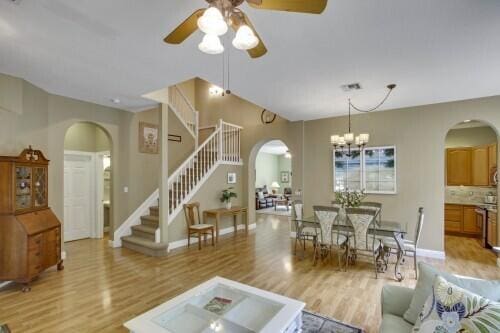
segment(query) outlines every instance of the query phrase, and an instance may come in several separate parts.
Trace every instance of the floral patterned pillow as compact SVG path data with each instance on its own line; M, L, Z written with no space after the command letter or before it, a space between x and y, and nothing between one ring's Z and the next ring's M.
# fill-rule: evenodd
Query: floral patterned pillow
M432 293L428 298L412 332L427 333L496 333L500 332L500 303L494 302L468 291L448 282L442 276L437 276L433 284Z

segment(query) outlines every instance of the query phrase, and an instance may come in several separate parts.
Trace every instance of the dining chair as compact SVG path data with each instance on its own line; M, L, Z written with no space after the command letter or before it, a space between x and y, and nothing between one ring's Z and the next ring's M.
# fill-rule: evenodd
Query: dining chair
M349 234L349 238L348 257L353 261L360 255L372 257L375 270L375 277L378 278L378 269L377 258L381 249L381 242L377 237L377 224L375 221L377 212L373 209L359 208L346 208L346 223L351 226L351 231ZM368 232L372 229L372 233Z
M301 220L303 217L303 202L300 200L294 200L292 203L292 217L295 222L296 238L295 236L294 254L298 253L297 252L297 243L302 243L302 257L304 257L306 246L306 241L309 240L313 242L313 246L315 246L317 237L316 236L316 228L305 225Z
M378 224L380 226L382 222L382 204L378 202L361 202L359 206L361 208L365 207L368 208L372 208L377 209L377 212L376 221Z
M420 238L424 220L424 208L420 207L418 210L418 218L417 223L415 229L414 240L403 240L404 246L402 256L413 257L414 266L415 274L415 279L418 279L417 258L417 251L419 240ZM399 248L395 240L391 238L385 237L383 240L384 251L389 254L397 254L397 251L399 251Z
M203 234L205 242L206 243L207 239L207 235L211 235L212 241L212 246L215 246L214 227L212 224L205 224L201 223L199 207L200 207L200 202L192 202L194 203L184 204L183 207L184 212L188 230L188 248L190 244L191 235L197 234L198 238L198 249L201 250L201 238Z
M348 237L339 229L339 208L327 206L314 206L313 208L316 220L319 222L319 230L316 228L317 238L317 243L314 251L313 264L316 264L318 257L324 258L328 255L330 255L333 261L332 249L337 249L337 253L339 269L341 269L341 250L344 246L345 250L346 264L347 266Z

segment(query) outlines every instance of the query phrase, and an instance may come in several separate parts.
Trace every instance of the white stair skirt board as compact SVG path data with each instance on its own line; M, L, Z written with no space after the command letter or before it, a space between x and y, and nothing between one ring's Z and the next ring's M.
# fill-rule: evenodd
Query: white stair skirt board
M431 258L444 260L445 258L445 252L443 251L438 251L425 249L417 248L417 256L426 257ZM290 232L290 237L292 238L296 238L296 233L293 231ZM500 267L500 258L498 258L497 262Z
M188 240L186 239L188 238L172 242L169 243L169 251L180 247L184 247L188 245ZM224 234L234 233L234 227L229 227L219 230L219 236L226 235ZM243 224L238 224L237 226L237 230L243 230L245 229L245 225ZM196 244L198 241L197 237L192 237L191 240L191 244ZM251 230L256 228L256 224L254 222L253 224L249 224L248 229ZM210 236L209 234L207 239L211 239L211 234ZM210 244L207 242L208 245L212 245Z
M139 225L141 222L141 216L148 215L149 209L151 206L155 206L159 197L159 190L157 189L140 205L114 233L113 241L110 240L109 243L111 247L122 247L121 237L131 235L132 231L131 227L135 225Z

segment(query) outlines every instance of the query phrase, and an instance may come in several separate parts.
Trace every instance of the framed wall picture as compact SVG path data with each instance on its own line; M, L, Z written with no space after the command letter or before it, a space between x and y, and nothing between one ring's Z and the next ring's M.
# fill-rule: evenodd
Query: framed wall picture
M144 122L139 122L139 153L158 154L159 152L159 130L158 125L153 124Z
M228 172L227 177L227 183L230 184L236 184L236 173L232 172Z
M289 183L290 181L290 172L286 171L282 171L281 174L281 183Z

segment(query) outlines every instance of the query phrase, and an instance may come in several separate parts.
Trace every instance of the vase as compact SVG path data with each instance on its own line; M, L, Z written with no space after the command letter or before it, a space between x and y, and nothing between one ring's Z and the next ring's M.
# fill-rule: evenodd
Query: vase
M232 205L231 201L227 201L225 205L226 205L226 209L230 210L232 206Z

